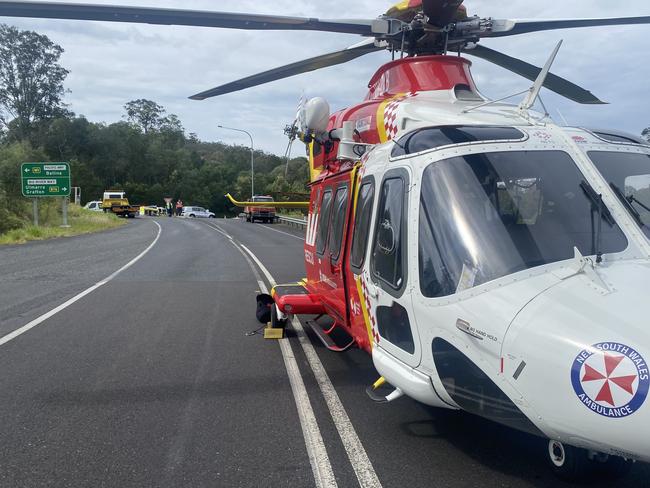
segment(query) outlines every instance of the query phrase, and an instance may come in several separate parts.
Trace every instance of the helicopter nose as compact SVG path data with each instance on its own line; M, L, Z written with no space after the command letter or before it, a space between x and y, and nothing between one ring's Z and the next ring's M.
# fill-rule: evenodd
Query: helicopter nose
M539 428L550 437L574 445L629 458L650 461L650 364L645 360L650 360L650 302L647 298L650 269L648 263L628 262L612 264L598 269L598 283L585 274L579 274L564 280L540 295L526 306L512 323L504 340L503 355L505 364L504 376L519 392L534 414Z

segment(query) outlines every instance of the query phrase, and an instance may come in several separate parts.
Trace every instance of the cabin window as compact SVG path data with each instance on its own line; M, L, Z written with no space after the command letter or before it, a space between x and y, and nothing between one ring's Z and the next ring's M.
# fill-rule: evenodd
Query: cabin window
M321 255L323 254L326 246L328 233L329 223L331 211L332 191L328 189L324 192L321 207L316 246L316 252Z
M647 141L644 140L633 135L629 135L624 133L613 133L598 131L594 131L593 133L600 138L605 140L609 142L617 143L632 144L647 144Z
M340 254L343 232L345 222L347 214L348 192L347 184L338 188L335 195L332 219L329 237L329 249L331 257L333 261L338 261Z
M374 200L374 180L370 177L366 177L363 182L359 190L358 199L355 214L355 218L350 259L350 266L355 273L360 274L364 263L372 213L372 208Z
M383 306L378 306L376 312L376 316L378 331L380 335L392 344L410 354L414 354L415 348L411 327L407 310L397 302L393 302L391 307Z
M306 235L306 244L309 246L315 246L316 236L316 232L318 227L319 211L319 207L321 203L321 195L322 191L320 186L316 186L312 191L311 202L311 207L309 211Z
M502 141L519 141L525 139L525 135L517 129L511 127L489 126L441 126L417 129L404 135L396 141L391 153L392 158L420 152L444 146L475 142Z
M401 289L404 283L404 254L405 235L403 227L405 203L405 191L406 183L404 178L400 175L390 176L390 172L382 184L379 205L377 212L377 217L372 255L373 275L395 292Z
M598 204L589 194L590 187L569 155L559 151L511 151L466 155L430 164L423 173L419 218L419 276L421 293L426 297L447 296L525 269L573 258L575 247L584 255L595 255L600 240L600 249L605 255L624 251L628 241L605 206L600 224Z

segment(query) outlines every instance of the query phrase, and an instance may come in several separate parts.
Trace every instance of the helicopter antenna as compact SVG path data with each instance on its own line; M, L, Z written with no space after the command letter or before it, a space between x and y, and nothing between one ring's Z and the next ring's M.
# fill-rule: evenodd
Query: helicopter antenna
M289 140L284 156L286 160L285 169L285 180L288 173L288 169L292 146L295 139L299 137L302 130L301 112L305 101L305 93L303 89L300 97L297 108L295 117L293 123L290 125L285 126L284 133L288 138Z
M548 110L541 97L542 96L538 96L540 104L544 110L544 115L541 120L550 119L551 119L550 114Z
M533 85L529 90L527 97L523 100L519 106L520 112L525 113L534 105L547 78L551 67L564 40L560 40L535 81Z
M559 108L556 108L557 111L565 126L569 126L569 125L566 118L565 118L563 114L560 110Z
M285 166L285 181L286 179L288 174L288 170L293 142L296 138L290 138L287 147L285 151L285 155L284 156L286 161Z

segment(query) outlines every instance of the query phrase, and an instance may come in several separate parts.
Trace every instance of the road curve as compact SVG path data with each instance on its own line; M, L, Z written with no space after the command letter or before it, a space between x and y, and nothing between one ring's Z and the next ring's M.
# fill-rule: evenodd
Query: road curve
M292 281L303 276L301 232L278 225L247 224L238 220L136 219L123 228L95 235L0 248L0 336L15 330L103 279L144 251L155 239L158 221L162 227L159 241L138 261L114 278L24 334L0 346L1 381L0 398L0 487L30 486L205 487L314 486L313 473L285 363L277 341L266 341L259 335L245 335L259 326L254 317L254 298L260 284L237 244L243 244L263 263L277 281ZM432 409L405 398L383 406L368 401L363 389L377 378L370 358L359 349L336 355L311 341L382 486L500 487L507 486L542 487L569 486L556 481L544 464L544 442L469 415ZM336 481L339 487L360 486L328 407L297 338L291 333L288 352L296 360ZM648 486L650 466L639 463L619 485ZM592 480L591 486L611 486L611 480Z

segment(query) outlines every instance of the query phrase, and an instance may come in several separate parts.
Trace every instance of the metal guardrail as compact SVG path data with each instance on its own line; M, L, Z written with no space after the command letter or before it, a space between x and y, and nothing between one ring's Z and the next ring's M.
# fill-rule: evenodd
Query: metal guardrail
M300 228L305 229L307 225L307 220L305 219L301 219L289 217L281 216L282 215L278 216L278 221L286 224L293 227L294 226Z

